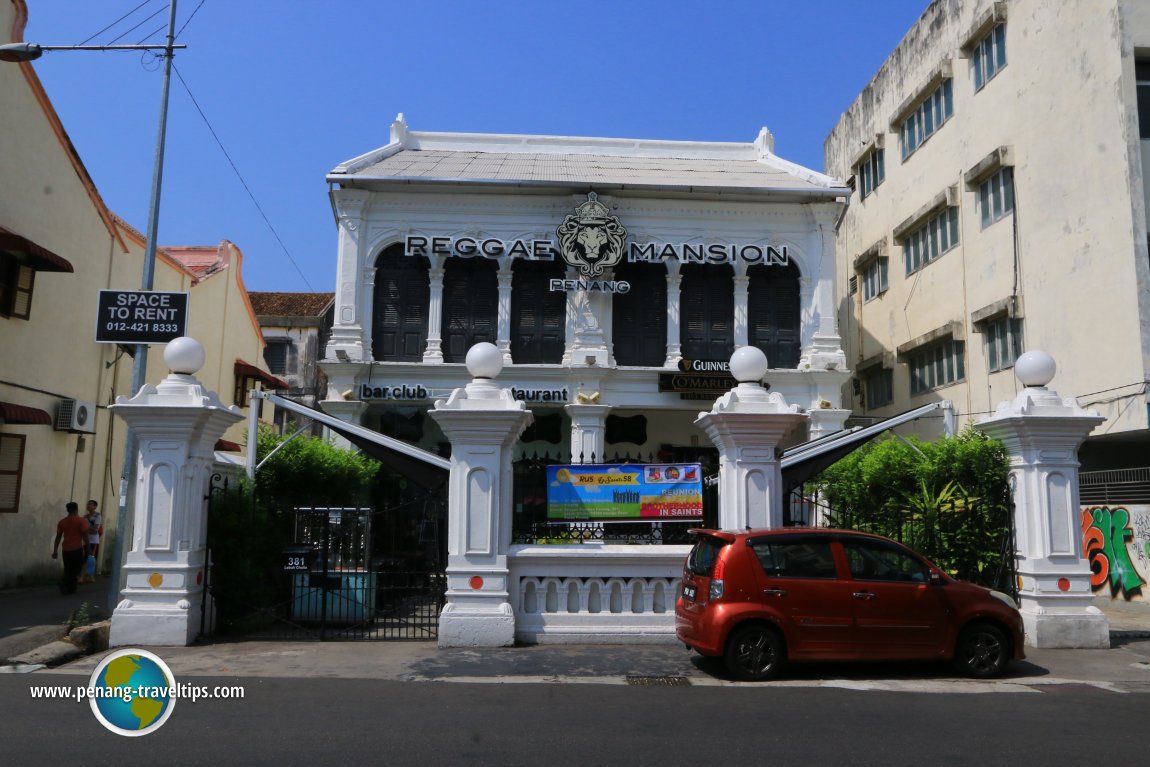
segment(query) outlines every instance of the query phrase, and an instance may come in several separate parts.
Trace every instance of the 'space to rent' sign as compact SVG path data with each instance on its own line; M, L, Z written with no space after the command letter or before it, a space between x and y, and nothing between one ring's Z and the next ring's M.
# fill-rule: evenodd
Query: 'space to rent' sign
M101 290L96 325L96 343L148 344L166 343L178 337L186 335L188 311L188 292L177 292Z

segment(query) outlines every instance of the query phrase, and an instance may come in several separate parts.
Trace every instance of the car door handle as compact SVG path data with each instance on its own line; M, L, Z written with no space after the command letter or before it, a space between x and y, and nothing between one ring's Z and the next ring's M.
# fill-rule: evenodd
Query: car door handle
M781 597L786 595L787 591L780 589L769 588L763 590L763 593L769 595L777 597Z
M858 591L860 592L855 592L851 595L857 599L868 600L872 599L876 596L873 592L865 591Z

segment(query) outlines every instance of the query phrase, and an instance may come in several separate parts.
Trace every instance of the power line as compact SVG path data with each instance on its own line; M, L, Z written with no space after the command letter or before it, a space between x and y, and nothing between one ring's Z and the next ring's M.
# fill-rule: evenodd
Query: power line
M200 3L180 28L176 34L174 39L178 39L188 25L203 6L206 0L200 0Z
M166 8L162 7L150 15L106 44L111 45L115 44L129 34L134 31L153 18L167 10Z
M222 142L179 71L173 62L173 70L182 85L215 141L266 224L287 257L311 293L315 291L271 222Z
M153 0L145 0L142 2L126 14L81 42L76 45L85 45L97 37L123 21Z

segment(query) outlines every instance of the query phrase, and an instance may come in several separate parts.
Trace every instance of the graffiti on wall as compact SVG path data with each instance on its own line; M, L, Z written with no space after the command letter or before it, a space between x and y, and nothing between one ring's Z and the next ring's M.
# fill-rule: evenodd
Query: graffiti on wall
M1150 507L1119 507L1098 506L1083 508L1082 527L1084 552L1092 571L1091 584L1096 595L1108 590L1110 598L1129 600L1143 599L1143 587L1150 578Z

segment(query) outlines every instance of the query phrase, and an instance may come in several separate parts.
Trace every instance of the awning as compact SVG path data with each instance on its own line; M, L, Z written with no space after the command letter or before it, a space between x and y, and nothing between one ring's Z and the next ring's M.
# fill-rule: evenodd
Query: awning
M370 456L391 467L410 480L428 489L436 489L446 482L451 465L449 460L424 450L401 440L386 436L370 429L343 421L320 410L276 395L264 393L262 397L276 406L319 422L348 440Z
M264 371L257 366L238 358L234 362L234 375L257 379L269 386L276 389L286 389L290 388L288 383L265 371Z
M792 491L823 470L860 447L871 439L892 428L927 415L939 409L953 412L952 402L944 401L932 403L879 422L870 426L836 432L825 437L796 446L784 452L780 464L782 472L784 497Z
M215 444L214 451L221 452L243 452L244 448L237 443L228 440L220 439Z
M39 409L7 402L0 402L0 420L7 424L18 425L52 425L52 417L46 412Z
M74 271L72 264L65 259L21 236L5 228L0 227L0 250L15 254L18 261L22 261L37 271L66 272L70 273Z

